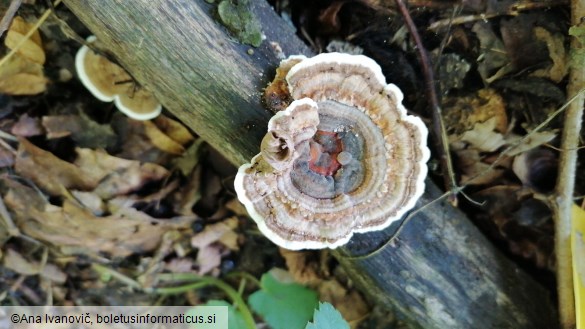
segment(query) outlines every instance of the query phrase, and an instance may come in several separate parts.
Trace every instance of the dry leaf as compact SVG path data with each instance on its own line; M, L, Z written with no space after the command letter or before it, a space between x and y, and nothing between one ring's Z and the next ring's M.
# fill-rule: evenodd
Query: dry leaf
M349 291L336 280L327 280L321 283L318 288L319 298L322 301L326 301L330 303L342 314L344 319L349 322L352 328L356 328L361 321L365 319L370 310L364 299L359 292L354 289Z
M95 193L91 192L87 192L72 190L71 193L79 203L92 212L94 215L99 216L103 215L106 211L106 207L102 198Z
M41 149L21 138L15 165L16 172L23 176L32 180L36 184L51 195L63 195L65 189L70 190L93 191L103 199L111 198L117 195L125 194L138 189L147 183L153 181L157 181L167 176L169 172L164 168L155 164L123 159L111 156L102 150L76 149L78 156L74 164L65 161L58 158L51 153Z
M84 251L88 253L106 253L114 257L125 257L134 253L140 253L154 250L160 242L163 235L170 230L188 229L194 217L181 217L163 220L158 220L132 208L122 208L112 215L104 217L97 217L89 211L72 202L65 200L62 207L51 205L34 190L15 181L5 180L10 189L4 198L5 203L15 215L15 221L22 233L39 240L55 245L65 252L69 250Z
M510 156L514 156L533 149L549 142L556 138L557 133L550 131L543 131L541 132L529 132L530 136L517 145L506 153ZM523 138L523 137L515 135L507 135L506 138L506 143L509 145L513 145L519 140Z
M204 275L207 274L213 270L221 265L221 261L223 249L223 247L216 245L208 245L204 247L198 249L196 262L198 266L198 271L196 272L200 275Z
M13 135L21 137L27 137L39 135L43 134L44 132L39 119L30 117L25 113L19 117L18 122L12 127L11 132Z
M42 117L42 124L47 131L47 138L61 138L66 136L70 136L76 142L76 146L87 148L108 148L114 146L117 141L117 137L112 128L109 124L100 124L92 120L82 112L78 115L68 115L46 116Z
M504 136L500 133L495 132L496 122L496 118L492 118L483 123L476 123L473 129L463 133L459 139L470 144L475 149L486 152L493 152L505 144Z
M490 164L484 162L477 149L463 149L461 150L456 150L457 157L456 161L458 167L462 173L460 181L461 184L477 185L481 185L494 183L497 179L501 178L505 172L505 168L507 167L507 163L502 163L498 166L490 169Z
M4 266L20 274L27 275L35 275L39 274L43 277L57 283L61 284L65 282L67 277L58 267L53 264L47 264L41 265L41 263L37 261L29 261L19 253L11 249L7 249L3 259Z
M171 154L180 155L185 151L184 147L179 143L172 139L162 131L153 123L150 121L144 121L143 123L145 127L145 132L147 136L150 140L153 145L159 149L163 151Z
M37 262L33 262L29 261L16 251L12 249L8 248L5 252L3 259L3 264L8 268L20 274L27 275L37 275L40 271L40 264Z
M194 139L193 135L190 132L183 124L175 120L169 118L163 115L159 115L158 117L153 120L157 127L165 134L170 138L180 144L185 145L193 141Z
M205 143L202 139L198 139L190 146L182 156L173 160L174 166L178 168L184 176L189 176L195 168L200 162L201 157L205 150Z
M512 70L513 68L508 57L504 44L493 31L490 23L481 21L474 24L472 30L477 36L480 42L481 48L481 53L478 62L478 71L484 81L491 83Z
M238 222L236 218L230 218L221 222L205 226L205 229L191 238L191 245L196 248L203 248L216 242L220 242L231 250L238 250L239 248L237 241L237 235L233 229L237 228Z
M173 196L174 201L173 206L176 213L184 215L188 215L193 214L193 206L201 200L202 193L201 188L201 183L202 167L203 166L199 165L188 175L187 180L180 188L180 189L175 192Z
M191 245L198 249L197 259L197 263L199 267L198 272L201 275L205 274L220 266L221 262L221 256L224 255L227 250L238 250L239 246L237 243L237 235L234 231L238 224L237 218L231 218L224 221L206 226L204 230L191 238Z
M0 145L0 168L11 167L14 165L15 161L15 155L14 150L10 149L7 149L4 145Z
M493 117L495 120L495 130L501 133L505 133L508 128L508 120L506 112L506 105L500 94L493 89L480 89L476 94L468 96L449 97L445 100L444 111L445 125L455 134L461 134L466 131L473 129L475 124L485 122Z
M52 195L61 195L65 189L90 190L94 189L98 184L100 177L89 175L77 166L73 164L60 159L51 153L41 149L24 139L20 139L20 142L15 164L15 171L20 175L31 180L42 189ZM93 172L92 168L88 166L87 170Z
M568 59L565 48L565 39L563 35L559 33L552 34L552 33L545 29L537 26L533 30L535 36L538 39L545 42L548 48L549 56L553 63L548 69L541 69L533 72L533 76L548 78L553 81L558 83L566 76L569 67L568 63Z
M18 54L32 61L41 65L45 63L45 56L40 35L37 29L30 38L23 43L17 51ZM17 16L13 20L11 25L6 35L5 44L9 49L15 49L17 45L25 36L34 25L26 22L22 18Z
M30 38L23 43L14 55L5 62L0 68L0 92L12 95L32 95L40 93L46 90L47 79L43 75L43 65L45 61L45 54L42 46L39 32L35 31ZM17 45L32 26L24 21L21 17L15 17L7 33L5 41L6 46L11 49L15 49Z
M319 263L317 254L312 251L294 251L282 248L278 250L285 260L290 275L294 278L294 281L304 285L316 286L322 282L323 278L319 273Z
M99 185L95 187L94 192L104 199L108 199L118 195L122 195L136 190L143 186L148 182L160 180L168 176L169 172L164 167L151 163L141 163L137 161L124 159L115 157L108 154L102 150L76 149L78 156L74 164L83 169L85 175L90 176L99 181Z
M8 77L4 79L0 82L0 91L6 94L13 95L33 95L41 93L45 91L46 87L47 79L42 76L26 73L19 73Z

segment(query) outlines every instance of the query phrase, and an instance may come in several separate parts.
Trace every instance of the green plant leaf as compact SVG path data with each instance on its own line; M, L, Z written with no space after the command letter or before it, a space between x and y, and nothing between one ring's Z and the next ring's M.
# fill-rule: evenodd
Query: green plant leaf
M578 67L585 65L585 26L573 26L569 28L569 35L570 35L578 39L581 47L573 48L571 54L571 59L574 65Z
M296 283L285 283L279 282L270 272L263 275L261 279L261 289L250 296L248 301L251 308L256 312L261 315L268 325L274 329L304 329L318 303L318 298L316 292Z
M247 329L246 323L243 317L239 311L229 303L223 300L209 300L204 306L228 306L228 329Z
M350 328L349 324L345 321L339 312L334 306L327 302L321 303L320 301L319 305L319 309L314 310L313 323L308 323L305 329L348 329Z

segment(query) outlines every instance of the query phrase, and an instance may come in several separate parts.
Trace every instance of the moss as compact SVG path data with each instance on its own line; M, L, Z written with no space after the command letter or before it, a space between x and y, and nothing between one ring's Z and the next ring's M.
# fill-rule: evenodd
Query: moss
M240 42L257 47L262 43L262 33L260 24L254 15L250 8L249 0L223 0L218 6L218 11L221 21L236 37Z

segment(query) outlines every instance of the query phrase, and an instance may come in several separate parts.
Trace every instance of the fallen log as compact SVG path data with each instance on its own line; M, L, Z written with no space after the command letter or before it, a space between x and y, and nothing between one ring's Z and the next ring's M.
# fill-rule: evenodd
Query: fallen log
M266 39L256 48L238 43L217 20L216 5L200 0L175 2L171 1L63 0L66 4L98 38L118 61L138 82L152 90L165 107L236 165L242 165L257 153L271 113L261 106L261 94L278 65L280 51L287 54L312 54L264 1L254 1L250 4L253 15L259 21ZM440 194L440 190L428 179L427 189L412 217L381 232L355 235L348 245L335 251L335 255L354 281L379 304L395 310L414 328L556 328L556 313L547 291L500 253L473 225L460 211L443 202L433 202Z

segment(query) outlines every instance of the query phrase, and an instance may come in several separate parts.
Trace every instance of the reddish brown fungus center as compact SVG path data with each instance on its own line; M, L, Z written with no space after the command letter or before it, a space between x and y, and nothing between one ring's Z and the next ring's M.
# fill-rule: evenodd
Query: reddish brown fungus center
M325 176L333 176L342 166L337 159L338 154L343 151L343 146L341 138L337 133L328 131L318 130L310 143L310 158L308 162L310 170L318 174Z

